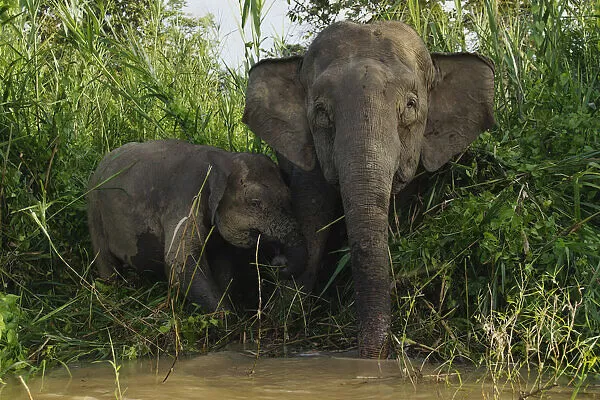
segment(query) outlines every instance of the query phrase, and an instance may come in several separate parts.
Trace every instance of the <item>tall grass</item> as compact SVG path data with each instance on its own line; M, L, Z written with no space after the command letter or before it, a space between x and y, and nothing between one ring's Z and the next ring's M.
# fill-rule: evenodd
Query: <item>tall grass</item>
M242 318L206 315L173 303L166 284L136 284L136 276L127 283L108 284L95 278L86 225L84 197L87 179L102 155L125 142L171 137L238 150L264 151L262 144L240 122L244 100L245 75L219 65L210 18L190 19L170 3L154 2L141 25L113 27L107 12L86 2L29 0L0 9L0 375L82 358L114 360L161 353L176 354L180 351L203 351L235 340L261 342L261 353L270 352L269 344L331 348L353 348L356 335L349 268L337 269L321 298L301 294L293 284L278 282L274 275L261 270L261 311ZM520 370L541 371L532 379L537 388L564 374L580 381L598 370L600 247L600 120L597 110L600 100L600 30L598 5L560 0L543 0L527 6L493 0L455 4L454 11L421 7L419 1L409 0L392 7L376 18L404 20L416 28L434 51L477 51L491 58L496 66L496 128L482 136L467 152L435 174L420 174L395 209L390 246L394 272L392 337L404 365L413 354L423 354L450 369L464 359L488 368L492 380L508 377L511 384L531 393ZM250 24L253 33L246 68L261 57L263 1L241 1L242 25ZM349 259L341 255L341 268Z
M418 178L416 184L422 188L412 198L411 206L397 214L398 228L391 243L397 293L395 327L400 343L413 343L415 348L445 360L465 358L487 366L493 379L508 377L510 382L525 385L521 371L536 371L535 387L544 387L541 377L552 380L564 375L582 378L599 367L597 361L600 326L598 279L600 275L600 116L596 110L600 100L600 17L597 4L552 0L524 4L486 0L462 5L457 1L452 12L445 12L438 6L423 11L415 0L394 8L386 18L401 18L414 25L433 51L477 51L493 59L496 70L496 128L481 137L464 155L437 173Z
M91 270L92 261L86 224L84 196L88 177L103 154L126 142L171 137L218 146L232 150L252 150L255 142L240 121L243 107L244 78L233 70L223 71L219 65L210 19L190 19L180 11L158 1L147 12L145 24L135 28L114 30L109 17L86 2L32 0L3 7L0 17L0 74L2 99L0 103L0 276L3 292L12 293L0 296L0 340L3 345L0 360L0 376L8 370L21 369L44 360L67 360L78 356L108 357L107 335L102 326L110 327L117 352L133 357L170 346L174 316L159 307L168 292L164 286L145 289L114 288L93 280ZM195 329L211 318L198 317L187 320L182 330L193 342L206 331Z

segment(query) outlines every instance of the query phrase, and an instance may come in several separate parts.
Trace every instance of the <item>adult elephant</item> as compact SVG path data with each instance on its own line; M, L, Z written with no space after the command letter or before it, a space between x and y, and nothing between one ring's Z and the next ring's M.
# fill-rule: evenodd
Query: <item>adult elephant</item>
M467 147L479 134L494 125L493 108L494 68L489 60L474 54L430 54L420 37L406 24L394 20L364 25L346 22L333 23L316 37L304 56L258 62L250 71L244 120L252 130L278 152L281 164L291 181L297 219L305 223L303 228L312 258L307 268L307 287L311 286L322 253L325 236L315 230L331 220L339 193L342 201L350 249L358 323L358 343L360 357L384 357L389 353L388 334L390 323L390 264L388 252L388 216L390 196L400 191L414 176L419 160L428 171L436 170Z

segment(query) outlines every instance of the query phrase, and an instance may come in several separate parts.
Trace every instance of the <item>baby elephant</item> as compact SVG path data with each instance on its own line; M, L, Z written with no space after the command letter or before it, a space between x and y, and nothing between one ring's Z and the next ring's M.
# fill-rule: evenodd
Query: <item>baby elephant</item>
M222 262L229 254L209 254L224 249L219 243L245 248L255 247L260 234L260 248L267 243L276 244L288 261L283 273L296 275L303 271L306 257L306 245L297 223L292 216L290 192L281 177L277 166L264 155L245 153L231 153L214 147L198 145L176 140L163 140L140 143L129 143L107 154L98 166L89 183L88 206L88 222L100 277L108 278L125 263L141 272L166 273L172 284L177 285L190 301L199 304L207 311L226 309L230 306L223 296L231 271L223 271L218 268L231 268L231 262ZM207 265L209 260L220 260L219 265Z

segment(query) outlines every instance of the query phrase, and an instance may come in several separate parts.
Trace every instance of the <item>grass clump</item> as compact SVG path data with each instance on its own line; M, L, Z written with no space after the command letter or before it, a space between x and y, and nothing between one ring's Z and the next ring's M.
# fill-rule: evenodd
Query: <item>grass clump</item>
M412 343L415 348L442 360L469 360L487 367L493 377L506 376L519 383L520 371L537 371L537 377L582 376L598 371L599 294L597 282L600 272L600 119L596 108L600 101L599 67L600 28L597 5L558 0L515 4L485 0L446 12L436 7L414 13L410 7L393 10L418 28L432 49L442 51L477 51L492 58L496 67L496 128L480 137L466 153L436 173L417 177L409 206L396 212L396 231L390 242L396 285L396 314L394 330L400 343Z

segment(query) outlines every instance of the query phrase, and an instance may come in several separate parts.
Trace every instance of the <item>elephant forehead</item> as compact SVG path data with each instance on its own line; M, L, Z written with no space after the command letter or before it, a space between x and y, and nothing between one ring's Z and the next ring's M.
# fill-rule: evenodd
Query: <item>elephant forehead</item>
M418 76L413 69L403 63L397 62L389 64L380 62L371 58L363 58L358 57L350 59L342 59L332 62L329 67L315 78L309 92L314 94L329 93L337 87L346 95L354 88L368 87L373 89L386 87L390 85L408 88L415 87Z
M239 167L234 169L233 174L234 179L245 179L258 182L264 182L279 183L283 184L278 167L274 162L264 155L260 154L243 153L239 153L234 161L234 163Z
M320 33L308 49L302 68L305 75L309 80L314 80L332 65L343 61L352 62L353 60L372 59L394 68L398 65L405 65L412 69L419 69L424 70L432 64L429 54L423 42L413 29L407 25L396 21L388 21L372 24L356 24L347 22L335 23Z

